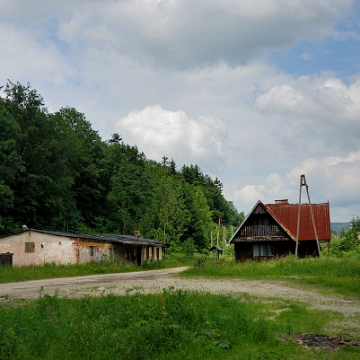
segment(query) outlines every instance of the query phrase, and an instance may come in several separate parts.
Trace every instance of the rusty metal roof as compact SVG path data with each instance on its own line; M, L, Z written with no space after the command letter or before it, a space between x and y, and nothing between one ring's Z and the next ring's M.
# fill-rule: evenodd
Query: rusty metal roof
M281 225L285 229L291 234L294 239L296 238L298 217L299 204L279 203L274 204L266 204L265 206L269 211ZM331 240L330 215L329 201L328 203L312 204L311 206L314 217L317 232L319 240ZM317 237L315 237L309 204L301 204L300 219L300 224L299 241L313 240Z

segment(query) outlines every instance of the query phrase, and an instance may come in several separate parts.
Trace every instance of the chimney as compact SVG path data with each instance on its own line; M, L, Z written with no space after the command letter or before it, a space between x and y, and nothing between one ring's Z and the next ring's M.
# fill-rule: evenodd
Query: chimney
M275 204L289 204L288 199L281 199L279 200L275 200Z
M139 237L141 236L139 235L141 235L139 230L135 230L137 231L134 231L134 236Z

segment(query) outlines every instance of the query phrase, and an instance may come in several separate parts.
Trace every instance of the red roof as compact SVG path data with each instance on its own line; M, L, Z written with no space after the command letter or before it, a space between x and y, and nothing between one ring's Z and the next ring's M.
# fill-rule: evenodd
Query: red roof
M269 212L279 223L279 224L291 234L294 240L296 239L299 204L290 204L284 201L273 204L266 204L265 206ZM329 203L313 204L311 206L314 217L318 239L319 240L331 240L330 215ZM309 204L301 204L300 221L299 241L314 240L316 239L313 226Z

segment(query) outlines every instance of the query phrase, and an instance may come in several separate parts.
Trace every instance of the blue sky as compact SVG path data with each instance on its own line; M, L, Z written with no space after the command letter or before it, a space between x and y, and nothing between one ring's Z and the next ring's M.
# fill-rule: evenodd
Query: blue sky
M249 212L258 200L268 203L285 198L295 204L298 200L300 175L305 173L313 203L330 201L331 221L348 221L360 214L360 47L360 2L351 0L220 0L94 0L62 1L36 0L29 2L17 0L0 0L0 50L1 54L0 83L5 84L8 79L30 84L43 96L50 112L69 105L83 112L105 141L115 132L120 133L125 142L137 146L149 158L160 161L163 155L174 159L179 170L183 164L198 164L203 171L223 182L225 196L235 204L239 211Z
M360 2L354 2L346 17L333 26L334 34L316 39L303 39L290 48L282 52L272 52L270 56L270 61L281 71L299 76L302 75L309 75L326 71L335 72L337 76L344 79L360 72Z

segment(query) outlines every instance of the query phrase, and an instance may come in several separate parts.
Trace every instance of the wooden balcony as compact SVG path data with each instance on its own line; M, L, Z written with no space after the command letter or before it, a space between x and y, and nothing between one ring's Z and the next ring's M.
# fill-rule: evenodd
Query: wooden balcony
M284 230L280 226L276 225L255 225L251 226L246 226L241 229L239 234L237 238L240 240L249 239L255 239L253 240L259 239L278 240L287 238L288 236Z

